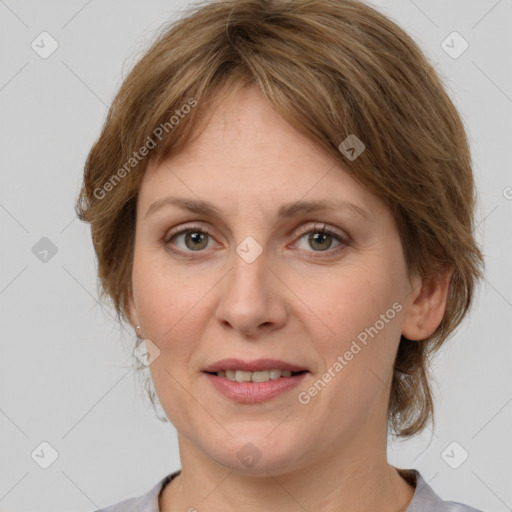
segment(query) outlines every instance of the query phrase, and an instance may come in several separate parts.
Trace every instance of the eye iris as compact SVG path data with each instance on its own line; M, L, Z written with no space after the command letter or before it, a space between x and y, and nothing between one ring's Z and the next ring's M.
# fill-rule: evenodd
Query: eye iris
M323 247L320 248L320 250L325 250L329 248L332 237L330 234L322 232L314 232L314 234L311 234L308 238L309 242L317 243L319 242L318 238L320 237L320 244L325 246ZM326 247L325 245L325 241L327 238L328 242ZM322 242L321 240L323 240L323 244Z
M189 249L196 250L204 248L207 244L206 240L207 234L196 231L186 232L185 239L185 243ZM197 243L204 242L199 247L195 245L191 247L187 242L191 241L195 244Z

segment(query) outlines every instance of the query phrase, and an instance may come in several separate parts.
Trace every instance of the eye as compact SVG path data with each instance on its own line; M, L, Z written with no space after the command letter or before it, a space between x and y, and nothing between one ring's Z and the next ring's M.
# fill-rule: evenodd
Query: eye
M334 239L334 241L338 242L338 247L348 245L348 240L340 233L336 230L322 223L321 225L307 226L301 229L299 233L301 235L299 241L304 239L309 246L316 250L312 252L325 252L330 250ZM329 252L338 252L336 250Z
M165 239L164 244L169 247L170 250L175 253L190 252L199 252L206 248L207 248L209 239L213 239L209 233L207 228L197 225L193 225L191 226L187 226L181 229L177 232L171 232ZM182 247L179 247L179 251L174 250L169 246L174 245L178 245L176 241L182 240Z

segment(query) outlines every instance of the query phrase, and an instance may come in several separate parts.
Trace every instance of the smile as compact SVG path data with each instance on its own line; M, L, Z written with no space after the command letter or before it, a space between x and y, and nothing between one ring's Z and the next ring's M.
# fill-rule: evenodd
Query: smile
M277 397L285 394L298 386L309 373L307 370L295 372L287 370L269 370L252 372L227 370L213 373L203 372L213 389L223 396L235 402L242 404L255 404L268 401Z

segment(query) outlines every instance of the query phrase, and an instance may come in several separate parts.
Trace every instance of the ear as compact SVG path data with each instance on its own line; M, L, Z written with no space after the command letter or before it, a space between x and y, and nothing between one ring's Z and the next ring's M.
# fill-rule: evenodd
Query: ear
M441 272L430 278L421 280L419 284L412 292L417 294L404 319L402 330L402 335L406 338L412 340L420 340L428 338L437 328L440 324L444 316L450 281L453 273L453 268L450 266L444 268Z

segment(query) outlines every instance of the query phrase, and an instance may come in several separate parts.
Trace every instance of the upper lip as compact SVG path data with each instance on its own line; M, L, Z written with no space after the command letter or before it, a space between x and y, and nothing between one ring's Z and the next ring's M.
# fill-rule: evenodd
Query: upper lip
M240 370L253 372L260 370L267 370L276 369L294 371L308 371L305 367L280 360L274 359L260 359L249 361L245 361L234 358L220 360L204 368L204 372L215 372L229 370Z

